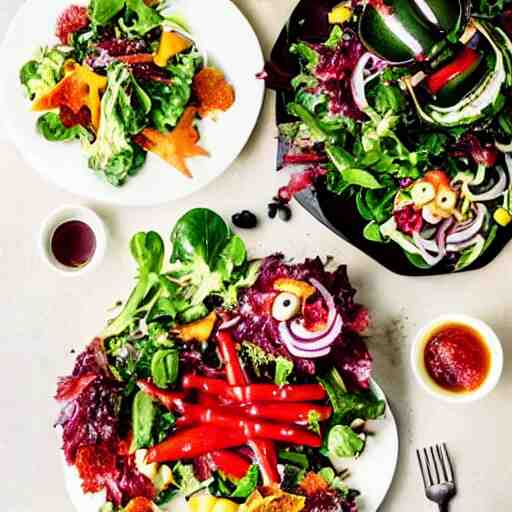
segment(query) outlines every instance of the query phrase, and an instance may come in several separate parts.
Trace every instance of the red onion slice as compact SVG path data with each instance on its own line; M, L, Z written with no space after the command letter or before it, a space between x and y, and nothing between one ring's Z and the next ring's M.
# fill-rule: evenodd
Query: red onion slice
M424 220L430 224L435 225L439 224L442 220L442 218L434 215L431 209L425 206L422 210L422 215Z
M364 72L368 63L374 56L368 52L361 56L354 69L351 79L351 85L352 93L355 103L361 111L364 111L369 105L366 97L365 88Z
M449 230L452 226L454 222L453 216L445 220L444 220L442 224L440 225L438 230L436 234L436 243L439 249L439 252L445 255L446 253L446 248L447 234Z
M309 351L320 350L330 346L337 338L341 334L342 330L343 322L340 315L338 315L330 331L325 334L321 337L316 340L306 341L300 341L299 339L295 338L293 343L296 348L303 350Z
M295 346L295 340L291 334L286 323L283 322L279 324L280 337L283 342L292 356L301 358L310 359L323 357L329 354L331 350L330 346L321 350L315 350L309 351L300 349Z
M449 235L446 240L448 244L457 244L465 241L470 239L480 232L483 226L487 212L488 211L486 206L480 203L476 205L477 212L476 216L472 223L467 227L463 230L457 231Z
M433 242L423 239L417 232L413 232L413 238L415 243L420 252L421 256L428 265L433 267L437 264L443 259L445 255L439 252L439 249L436 244L438 254L437 256L433 256L429 253L425 247L425 242Z
M241 318L240 316L237 316L233 318L224 322L219 326L219 330L226 330L231 328L238 324L240 322Z

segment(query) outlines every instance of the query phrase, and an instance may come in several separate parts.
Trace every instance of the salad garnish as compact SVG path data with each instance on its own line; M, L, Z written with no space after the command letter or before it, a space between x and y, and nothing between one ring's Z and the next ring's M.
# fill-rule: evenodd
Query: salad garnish
M193 177L186 162L190 158L208 156L208 152L197 144L200 138L196 126L198 117L215 116L230 109L235 101L235 92L220 70L208 66L207 57L174 9L169 10L173 2L165 0L148 2L143 0L91 0L89 7L70 5L57 19L56 34L60 43L40 50L20 71L20 80L35 112L46 112L37 121L37 130L46 140L64 142L79 139L88 158L89 167L110 184L121 187L144 166L148 152L155 153L186 177Z
M374 243L393 243L399 246L411 264L425 270L438 266L450 272L465 269L481 257L512 219L510 193L512 185L510 103L508 99L512 84L512 38L509 2L441 2L409 0L405 2L342 2L334 8L330 3L303 0L294 15L286 37L282 36L274 49L273 58L262 75L279 93L279 166L295 170L290 184L279 191L279 197L286 201L298 192L312 185L326 189L357 210L361 224L362 237Z
M56 398L64 405L57 424L62 428L63 449L67 463L77 469L84 493L106 493L102 512L177 509L242 511L277 509L285 511L356 511L358 491L348 488L343 459L356 457L366 448L365 420L382 418L386 406L370 389L371 358L361 335L368 323L368 311L357 303L344 266L329 272L320 258L299 263L289 263L279 254L257 261L250 260L244 243L214 211L195 208L182 217L171 232L172 252L169 265L164 260L164 242L156 232L136 233L129 246L138 266L137 283L121 311L77 358L72 374L59 380Z

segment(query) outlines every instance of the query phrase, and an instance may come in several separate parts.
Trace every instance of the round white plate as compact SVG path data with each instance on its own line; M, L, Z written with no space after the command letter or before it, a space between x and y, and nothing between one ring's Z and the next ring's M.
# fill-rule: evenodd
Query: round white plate
M237 157L247 142L259 116L264 94L264 83L255 76L263 69L264 61L259 41L248 21L230 0L178 0L179 8L200 48L208 53L208 63L220 68L235 89L237 98L234 106L226 113L221 114L217 122L206 120L199 123L201 135L200 144L210 152L210 157L192 158L188 162L194 178L186 178L155 155L149 154L146 164L137 176L130 178L123 187L116 188L105 182L87 167L87 161L78 142L68 143L48 142L36 133L36 120L40 114L31 112L29 100L24 96L19 80L19 70L26 61L30 60L39 47L57 42L54 32L57 15L70 4L70 0L27 0L13 19L0 50L2 69L0 76L0 114L5 122L6 130L20 152L33 168L65 190L91 199L113 204L135 206L159 204L187 196L203 187L224 172Z
M371 385L373 390L379 399L386 400L386 413L383 419L369 422L368 427L375 435L369 437L363 454L357 459L342 459L337 466L350 469L351 476L347 481L350 487L360 490L363 495L358 498L359 512L377 512L384 500L393 480L398 461L399 447L399 441L397 425L391 409L381 388L372 380ZM62 457L63 462L66 487L70 498L77 512L97 512L105 500L105 493L84 495L81 489L79 476L75 468L66 465ZM175 512L188 512L185 503L181 500L164 509Z

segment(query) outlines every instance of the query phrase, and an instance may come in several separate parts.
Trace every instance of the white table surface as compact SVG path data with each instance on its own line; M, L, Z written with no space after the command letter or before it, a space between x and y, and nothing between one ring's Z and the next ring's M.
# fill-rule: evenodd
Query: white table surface
M285 177L277 177L273 170L275 143L273 93L268 93L259 125L238 161L219 179L203 191L187 199L158 208L116 208L88 203L106 220L110 233L110 247L104 263L91 275L69 279L50 271L37 254L35 240L40 221L57 205L83 201L50 185L24 163L19 153L0 135L0 291L2 295L0 311L0 494L2 509L8 512L73 511L64 490L58 450L59 443L51 426L57 411L53 399L56 377L70 371L73 359L69 351L83 347L103 326L109 306L127 295L135 271L126 246L134 231L156 229L166 237L178 216L190 207L209 206L227 216L244 207L257 212L264 221L258 230L245 234L253 255L264 255L271 251L282 251L291 256L333 255L340 262L348 263L353 284L359 289L358 299L370 308L374 322L369 343L375 359L375 377L386 390L399 422L402 449L397 477L381 512L431 511L424 498L413 449L431 442L447 441L456 461L460 494L453 504L452 511L509 512L512 505L511 423L512 415L511 327L512 275L508 258L512 255L512 244L490 266L477 272L434 278L406 278L392 274L325 229L295 205L293 222L270 221L265 218L266 204ZM462 406L445 405L424 394L415 383L407 361L411 337L422 324L437 315L454 311L475 315L492 324L503 341L506 358L504 376L495 392L479 403ZM258 33L266 55L296 0L235 0ZM0 2L0 36L21 0Z

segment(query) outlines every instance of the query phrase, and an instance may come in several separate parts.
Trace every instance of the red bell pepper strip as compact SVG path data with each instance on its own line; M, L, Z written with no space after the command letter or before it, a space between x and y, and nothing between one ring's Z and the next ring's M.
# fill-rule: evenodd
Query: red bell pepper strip
M225 450L220 450L211 452L211 458L218 469L227 475L235 478L236 479L241 479L246 475L251 465L248 459L234 452Z
M255 404L229 405L230 411L237 413L242 412L250 416L268 419L276 421L298 423L307 422L311 412L317 413L319 421L325 421L332 415L332 409L328 406L323 406L311 403L289 403L284 406L276 402L260 402Z
M195 375L188 375L183 378L183 387L186 389L195 389L203 392L220 396L226 399L241 402L273 401L301 402L306 401L318 401L326 399L326 393L324 388L318 384L290 385L281 386L270 384L228 385L224 381Z
M149 449L146 460L148 464L155 462L160 463L167 461L173 461L183 459L192 459L199 456L219 450L240 446L246 443L247 437L241 429L237 428L222 427L212 424L207 424L181 430L169 436L167 440Z
M431 75L425 80L428 88L432 94L436 94L455 77L463 73L474 65L480 58L480 54L475 50L466 46L459 55L454 60Z
M184 408L183 415L177 421L177 425L198 423L207 424L214 424L221 427L226 428L238 429L239 431L244 432L247 439L262 438L299 445L303 445L317 447L321 447L321 440L319 436L307 430L285 423L277 423L259 420L236 415L230 412L227 408L215 407L205 408L198 405L194 405L184 404Z
M140 380L137 383L140 389L150 396L161 402L165 407L171 411L175 411L182 412L184 405L185 393L162 390L155 385L148 381Z
M134 54L114 57L115 59L126 64L137 64L152 63L154 59L153 54L149 53L137 53L139 54Z
M185 405L183 411L183 416L177 419L176 426L189 426L204 421L201 417L205 410L214 409L219 414L228 414L249 419L261 418L278 422L291 423L306 423L311 412L317 413L319 421L325 421L332 415L332 409L327 406L322 406L311 403L290 403L283 407L281 404L274 402L264 402L252 404L232 404L220 405L212 399L211 403L202 401L200 407L196 405Z
M265 486L280 482L280 476L277 467L277 451L272 441L260 439L258 440L249 440L249 446L253 451L259 464ZM226 331L219 331L217 337L221 353L224 359L227 370L227 378L230 385L235 386L247 385L249 381L241 366L240 361L236 352L235 343L231 334Z

